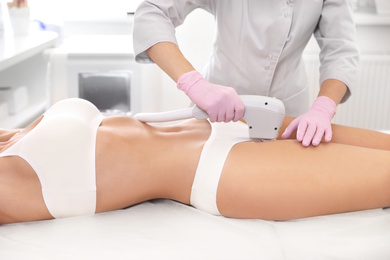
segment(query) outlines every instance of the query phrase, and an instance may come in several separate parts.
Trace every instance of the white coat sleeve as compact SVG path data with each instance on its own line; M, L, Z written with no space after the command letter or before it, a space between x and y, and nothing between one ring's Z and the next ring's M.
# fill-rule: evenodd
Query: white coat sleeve
M153 62L145 51L149 48L157 43L166 41L178 44L175 34L175 28L183 23L188 14L197 8L201 7L205 9L210 9L205 5L209 5L214 1L198 0L147 0L140 4L135 13L133 29L133 43L136 62L147 63Z
M348 90L341 102L345 102L349 97L355 88L358 66L359 54L356 37L356 30L353 17L353 13L350 1L342 0L324 0L322 14L317 27L314 33L314 35L320 47L320 60L321 64L320 71L320 85L327 79L336 79L341 81L348 86Z

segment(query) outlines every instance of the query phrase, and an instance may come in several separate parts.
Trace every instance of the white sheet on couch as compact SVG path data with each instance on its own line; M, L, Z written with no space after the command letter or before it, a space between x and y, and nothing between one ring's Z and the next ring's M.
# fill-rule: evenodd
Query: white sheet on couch
M84 217L5 225L0 226L0 259L5 260L27 259L31 260L52 259L160 259L179 260L204 259L264 259L268 260L277 259L310 260L350 259L357 260L362 259L390 260L390 209L380 209L282 222L255 220L230 219L218 216L213 216L177 202L166 200L157 200L140 204L126 209Z

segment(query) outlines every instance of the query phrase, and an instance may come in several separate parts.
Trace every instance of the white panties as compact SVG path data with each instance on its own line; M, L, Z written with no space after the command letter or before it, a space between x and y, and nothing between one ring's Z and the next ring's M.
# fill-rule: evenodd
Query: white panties
M95 152L97 129L103 118L98 109L92 103L81 99L74 98L61 101L55 104L45 113L43 118L38 125L7 150L0 154L0 157L9 156L18 156L24 159L34 170L39 178L42 188L42 193L46 206L53 217L58 218L95 214L96 205Z

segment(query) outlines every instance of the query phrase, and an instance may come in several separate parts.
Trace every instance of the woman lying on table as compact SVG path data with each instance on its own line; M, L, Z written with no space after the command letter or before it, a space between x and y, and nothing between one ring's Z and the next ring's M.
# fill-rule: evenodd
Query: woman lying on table
M33 123L23 130L0 130L0 224L50 219L92 214L119 209L145 201L158 198L172 199L210 213L235 218L254 218L272 220L283 220L385 207L390 206L390 135L373 131L334 125L332 142L315 147L305 148L295 140L277 140L266 142L251 142L248 137L248 127L243 123L211 123L207 120L190 120L170 126L148 125L130 117L119 116L103 118L95 106L83 99L68 99L59 102ZM291 122L292 118L286 118L281 131Z

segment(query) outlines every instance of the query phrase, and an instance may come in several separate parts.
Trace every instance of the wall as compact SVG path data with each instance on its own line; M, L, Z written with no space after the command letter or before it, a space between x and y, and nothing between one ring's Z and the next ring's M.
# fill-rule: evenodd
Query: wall
M53 22L53 21L60 22L71 19L103 19L111 17L118 17L126 15L127 12L133 12L142 0L109 0L111 1L103 0L52 0L28 0L32 12L31 14L34 19L36 18Z

